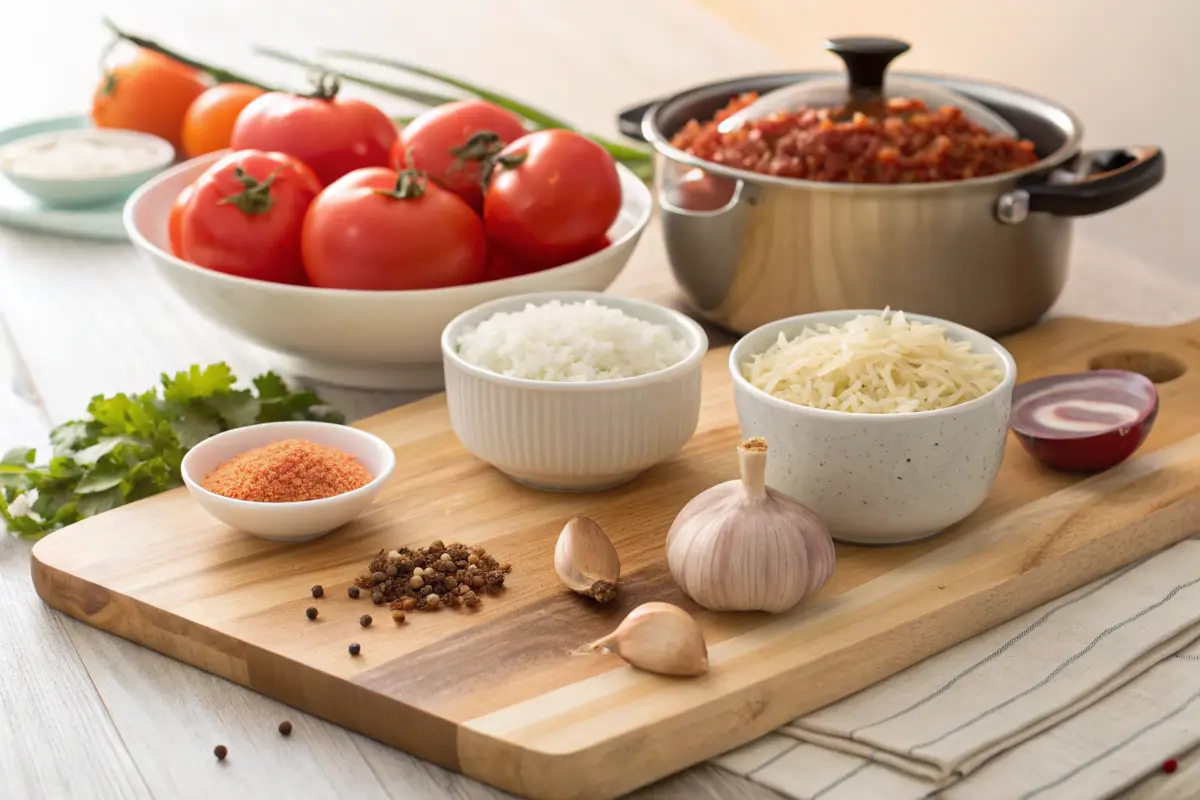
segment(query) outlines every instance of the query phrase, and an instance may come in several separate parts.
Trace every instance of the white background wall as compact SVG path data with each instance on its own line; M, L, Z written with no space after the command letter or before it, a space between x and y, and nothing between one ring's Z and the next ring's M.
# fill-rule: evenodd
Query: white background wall
M1164 146L1168 158L1167 177L1158 189L1121 209L1081 221L1087 234L1200 285L1200 44L1200 0L700 0L702 4L733 23L741 16L754 18L759 37L793 66L831 68L840 63L820 48L825 36L856 34L888 34L908 40L914 48L895 63L906 69L952 73L1004 82L1059 101L1074 110L1085 122L1087 148L1144 143Z

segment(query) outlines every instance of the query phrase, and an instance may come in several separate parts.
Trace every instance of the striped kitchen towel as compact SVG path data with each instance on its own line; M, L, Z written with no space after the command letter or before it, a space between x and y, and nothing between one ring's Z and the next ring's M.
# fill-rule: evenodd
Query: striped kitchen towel
M1025 798L1107 798L1161 767L1164 760L1200 745L1200 593L1200 539L1194 538L1091 584L916 665L872 687L793 722L773 734L716 759L714 763L799 800L915 799L935 796L959 800Z

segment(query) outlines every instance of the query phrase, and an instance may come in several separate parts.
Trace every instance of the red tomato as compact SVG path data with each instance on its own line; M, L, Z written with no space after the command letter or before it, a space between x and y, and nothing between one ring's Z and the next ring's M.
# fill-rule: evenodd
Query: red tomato
M498 280L532 273L544 270L550 267L532 265L521 261L514 258L498 248L494 247L489 249L487 267L484 278L485 281ZM591 244L583 250L576 260L591 255L608 247L612 243L606 235L600 240Z
M532 133L510 144L499 155L485 195L483 217L489 241L523 262L544 266L563 264L580 257L603 236L618 216L621 203L621 189L615 163L605 150L584 136L565 130L548 130Z
M316 96L304 96L281 92L271 92L251 101L239 114L232 130L231 146L234 150L253 149L281 152L294 157L310 167L325 186L352 171L366 167L383 167L388 165L390 148L398 136L394 123L378 108L364 101L337 97L337 82L324 78Z
M233 153L222 158L201 175L185 202L179 223L180 257L204 267L237 276L281 283L303 283L305 278L301 257L301 232L306 211L321 190L320 182L308 167L286 154L247 150Z
M519 117L496 105L482 100L462 100L441 105L422 114L403 128L392 147L391 164L397 170L411 168L423 171L436 183L458 195L479 213L484 202L480 173L480 162L527 133Z
M349 173L325 189L310 208L303 226L303 253L305 269L314 287L378 290L412 290L439 288L477 282L483 278L488 247L480 218L460 198L413 171L399 172L383 168L368 168Z
M503 251L493 247L488 251L487 263L483 279L485 281L498 280L527 274L539 271L539 267L521 262L514 259Z
M168 228L170 248L173 255L182 258L181 229L183 211L195 189L195 182L184 188L177 196L170 213Z

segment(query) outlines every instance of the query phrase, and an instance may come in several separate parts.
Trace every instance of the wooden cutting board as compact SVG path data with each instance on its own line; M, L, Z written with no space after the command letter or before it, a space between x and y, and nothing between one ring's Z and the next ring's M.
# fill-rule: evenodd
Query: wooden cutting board
M1000 478L984 508L958 526L925 543L889 548L839 547L836 574L816 599L784 616L706 613L684 598L664 570L663 543L674 514L698 491L736 475L737 430L723 348L707 356L700 429L681 455L621 489L597 494L544 494L515 485L464 451L452 433L441 395L361 422L396 447L398 466L378 505L353 524L313 544L285 545L250 538L213 521L180 489L90 519L48 537L32 550L36 590L48 604L72 616L356 731L509 791L537 798L606 798L621 794L753 739L797 716L861 689L962 640L1188 536L1200 524L1200 323L1157 330L1060 318L1006 340L1024 378L1101 366L1133 368L1158 380L1163 404L1156 426L1136 458L1100 476L1078 478L1044 471L1011 439ZM415 613L400 627L367 599L350 600L345 590L380 548L424 545L436 539L482 545L513 566L506 592L478 609ZM569 651L610 631L632 606L662 599L694 611L706 630L712 673L698 680L667 679L634 671L614 656L572 656ZM552 567L553 544L565 520L576 514L590 515L610 531L625 568L619 600L605 608L575 596L559 586ZM357 624L363 612L377 617L369 630ZM309 589L323 584L326 597L313 601ZM347 655L351 641L363 645L359 658ZM315 623L303 614L313 604L321 610Z

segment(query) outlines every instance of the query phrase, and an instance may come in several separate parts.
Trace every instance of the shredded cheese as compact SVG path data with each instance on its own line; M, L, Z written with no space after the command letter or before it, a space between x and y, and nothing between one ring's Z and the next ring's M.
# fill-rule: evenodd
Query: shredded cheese
M942 326L908 320L903 313L885 309L882 314L863 314L841 325L807 327L791 340L781 333L774 344L742 365L743 376L755 387L782 400L813 408L854 413L894 414L943 409L973 400L995 389L1003 380L1003 369L995 354L975 353L968 342L951 340Z

